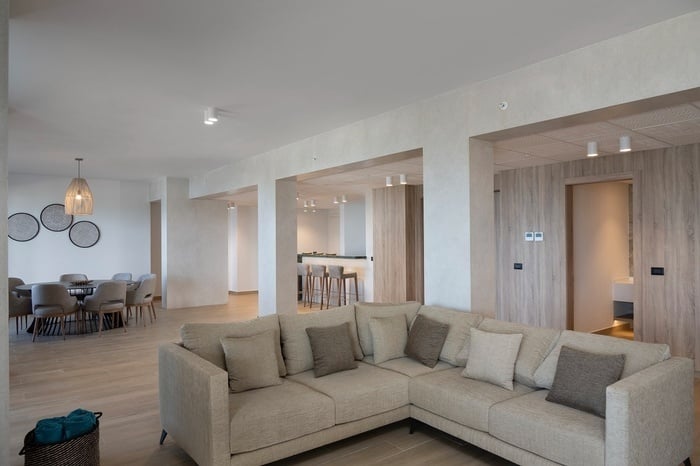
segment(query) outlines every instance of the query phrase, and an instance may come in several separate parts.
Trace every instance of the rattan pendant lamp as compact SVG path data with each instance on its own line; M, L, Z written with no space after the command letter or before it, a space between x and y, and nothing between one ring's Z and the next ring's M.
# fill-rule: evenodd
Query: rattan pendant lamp
M78 165L78 174L77 178L73 178L66 191L65 198L65 213L68 215L91 215L93 212L93 196L86 180L80 176L80 164L83 159L81 158L76 158Z

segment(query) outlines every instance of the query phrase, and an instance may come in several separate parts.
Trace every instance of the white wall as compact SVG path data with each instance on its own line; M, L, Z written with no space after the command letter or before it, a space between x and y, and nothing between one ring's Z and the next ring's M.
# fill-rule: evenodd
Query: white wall
M171 309L198 306L223 304L228 301L227 258L228 216L225 202L206 200L192 200L188 198L188 180L169 178L165 182L165 194L161 204L162 231L164 284L162 302L164 307Z
M239 206L235 209L229 210L229 291L244 292L258 290L258 240L257 236L258 224L257 207Z
M629 194L628 185L622 182L573 185L573 217L574 311L574 330L586 332L590 332L610 327L613 322L612 284L614 279L629 276Z
M7 203L1 200L7 198L7 179L8 136L7 129L8 94L8 32L9 2L0 2L0 218L7 219ZM9 382L9 350L8 327L8 307L7 300L3 299L0 302L0 457L0 464L10 464L10 459ZM6 296L7 278L7 243L0 244L0 296ZM7 238L7 224L3 220L0 224L0 238Z
M365 201L354 201L345 203L340 206L340 246L339 255L362 256L366 255L365 226Z
M340 246L340 221L341 217L339 209L331 208L333 209L328 209L327 235L328 241L327 252L331 253L340 254L341 247Z
M94 195L94 215L74 217L74 222L85 220L95 223L100 228L100 238L97 244L90 248L78 248L69 241L68 231L54 232L41 227L39 233L32 241L17 242L8 238L8 271L10 275L22 278L25 282L56 281L62 273L86 273L88 277L98 279L109 278L116 272L131 272L135 277L150 272L150 208L148 200L148 187L147 183L86 178ZM66 189L71 179L63 177L11 174L9 178L8 207L9 214L20 212L30 213L40 221L40 213L47 204L63 203Z
M161 201L150 202L151 248L151 256L150 260L151 266L151 273L157 274L156 286L154 296L161 297L162 295L162 255L161 257L162 245L161 210Z
M297 252L310 252L314 251L327 253L332 252L329 248L329 214L327 209L316 209L315 213L308 209L308 212L303 212L303 209L297 209Z

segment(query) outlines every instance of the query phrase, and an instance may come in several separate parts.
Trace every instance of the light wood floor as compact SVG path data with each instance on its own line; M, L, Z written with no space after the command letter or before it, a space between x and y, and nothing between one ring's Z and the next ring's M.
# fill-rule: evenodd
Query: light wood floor
M96 334L68 336L66 342L60 337L41 337L33 344L30 334L10 335L10 408L12 449L19 453L25 435L40 418L64 415L78 407L104 413L100 425L100 451L103 465L193 465L193 461L169 437L163 446L157 445L160 432L157 385L157 346L162 342L179 340L179 326L185 322L212 322L250 319L257 315L257 295L232 295L228 305L175 310L158 310L158 320L154 325L138 326L131 320L126 334L120 329L106 331L100 339ZM475 447L460 442L426 426L421 427L414 435L409 435L407 422L395 424L293 457L279 463L288 465L309 464L357 465L375 464L390 465L506 465L510 463ZM696 417L694 463L700 464L699 438L700 400L695 406ZM23 457L18 455L11 458L11 466L23 464ZM700 382L696 379L696 401L700 399Z

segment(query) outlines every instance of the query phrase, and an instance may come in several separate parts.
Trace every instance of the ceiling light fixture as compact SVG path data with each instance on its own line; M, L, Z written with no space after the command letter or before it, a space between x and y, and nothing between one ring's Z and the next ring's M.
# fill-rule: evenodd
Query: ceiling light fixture
M296 200L299 200L300 196L298 192L296 194Z
M303 204L304 208L308 208L308 201L305 200Z
M309 203L310 207L314 207L314 208L316 207L316 203L314 199L311 199L310 204Z
M401 174L400 177L400 184L402 185L406 185L407 183L407 176L405 174Z
M390 176L386 176L386 181L385 183L386 187L390 187L393 186L392 177Z
M233 210L237 207L236 206L235 202L228 202L227 205L227 209L229 210Z
M338 196L334 196L333 199L333 204L339 204L339 201Z
M587 156L590 157L598 156L597 143L596 141L592 141L587 143Z
M341 197L341 201L342 203L346 203L348 202L347 198L345 194L344 193Z
M619 152L630 152L631 150L631 141L630 136L624 135L619 138Z
M65 194L64 207L66 215L91 215L93 212L93 195L85 179L80 176L80 164L83 158L75 158L78 165L78 174L77 178L73 178L68 187Z
M212 107L207 107L204 112L204 124L207 125L212 125L217 122L219 121L218 111L216 108Z

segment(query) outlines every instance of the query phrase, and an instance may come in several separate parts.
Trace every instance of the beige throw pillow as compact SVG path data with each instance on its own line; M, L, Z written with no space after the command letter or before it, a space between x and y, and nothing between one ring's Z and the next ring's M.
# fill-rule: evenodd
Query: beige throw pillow
M490 383L509 390L513 390L513 380L515 363L523 336L522 334L500 334L481 331L475 328L470 328L470 345L469 356L465 369L461 374L466 377Z
M358 364L354 356L350 323L347 322L336 326L326 327L310 327L305 329L308 336L312 352L314 364L313 367L315 377L320 377L337 372L358 368Z
M229 381L229 387L232 392L240 392L252 389L282 384L282 380L279 376L275 347L277 336L275 330L269 330L259 334L247 337L229 337L221 338L220 342L224 352Z
M374 364L380 364L385 361L406 356L404 350L407 343L408 332L406 318L404 314L399 314L390 317L378 318L373 318L369 319L369 324L372 340Z

